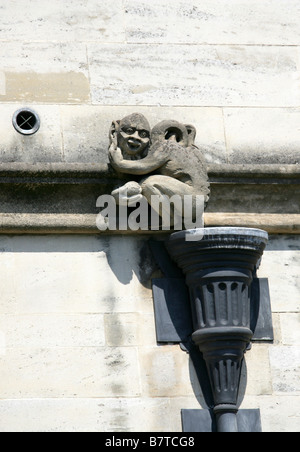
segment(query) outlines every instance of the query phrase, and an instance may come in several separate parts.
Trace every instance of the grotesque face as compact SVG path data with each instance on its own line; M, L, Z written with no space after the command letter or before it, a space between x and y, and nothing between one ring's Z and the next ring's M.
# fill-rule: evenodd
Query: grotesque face
M118 129L118 146L123 152L129 156L135 157L144 154L150 143L150 126L148 122L144 116L140 114L133 114L120 121Z

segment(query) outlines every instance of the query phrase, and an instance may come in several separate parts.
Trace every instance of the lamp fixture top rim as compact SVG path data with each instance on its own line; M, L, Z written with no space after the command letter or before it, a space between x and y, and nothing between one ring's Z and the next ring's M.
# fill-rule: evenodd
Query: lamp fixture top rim
M223 236L224 239L227 236L238 236L246 238L249 237L253 237L261 239L263 242L267 243L269 237L267 232L263 230L254 228L238 227L211 227L207 228L199 228L191 229L183 231L176 232L171 235L170 239L176 239L182 237L191 236L201 236L205 238L216 236Z

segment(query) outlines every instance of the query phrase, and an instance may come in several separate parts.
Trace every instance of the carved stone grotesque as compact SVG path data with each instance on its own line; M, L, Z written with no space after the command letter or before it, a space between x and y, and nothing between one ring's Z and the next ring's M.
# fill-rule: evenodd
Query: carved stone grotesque
M162 121L151 130L149 123L143 115L135 113L119 121L114 121L110 130L110 142L109 153L110 163L117 172L134 175L137 180L129 182L113 191L112 194L118 203L132 205L145 197L150 205L155 209L151 200L154 195L171 198L175 195L180 195L183 201L185 195L192 195L193 201L193 209L196 209L196 196L201 195L204 200L204 204L208 202L210 192L208 178L203 156L200 151L194 144L197 129L190 125L185 125L173 120ZM161 215L161 211L157 212Z

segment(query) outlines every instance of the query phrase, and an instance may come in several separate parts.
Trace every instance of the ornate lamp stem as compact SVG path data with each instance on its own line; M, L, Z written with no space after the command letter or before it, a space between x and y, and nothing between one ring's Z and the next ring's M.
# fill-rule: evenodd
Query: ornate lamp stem
M238 411L237 402L238 397L242 364L247 346L251 340L253 333L250 328L250 309L251 287L254 271L262 255L268 240L268 235L265 231L243 228L208 228L203 230L196 230L184 231L172 234L166 245L171 256L183 270L186 275L186 282L189 288L192 308L194 327L193 340L203 354L207 367L214 398L214 410L219 432L238 432L236 416Z

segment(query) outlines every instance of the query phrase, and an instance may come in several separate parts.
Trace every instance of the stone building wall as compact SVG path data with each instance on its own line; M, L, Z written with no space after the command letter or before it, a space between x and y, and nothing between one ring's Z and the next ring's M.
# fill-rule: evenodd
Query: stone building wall
M183 121L194 121L198 129L197 143L206 149L207 161L219 163L299 163L299 144L300 88L299 71L300 33L299 29L300 9L298 0L232 0L224 4L224 0L199 0L184 2L180 0L139 1L133 0L88 0L82 1L68 0L64 2L40 0L6 2L2 0L0 5L1 15L0 40L1 44L0 101L1 160L5 162L18 161L60 162L99 161L99 149L107 149L107 131L112 118L137 109L146 114L154 121L170 116ZM39 134L29 140L22 139L11 127L11 118L16 106L34 106L41 117L42 126Z
M64 0L0 1L0 163L107 163L108 130L112 121L135 111L143 112L153 125L160 120L170 118L196 125L198 132L196 143L202 149L209 164L269 164L298 165L300 156L300 5L298 0L148 0ZM0 380L0 431L181 431L180 409L206 407L189 357L176 345L156 346L151 279L158 269L144 247L149 237L108 235L0 235ZM275 337L274 344L255 344L246 357L247 369L243 370L242 386L245 390L241 408L261 408L263 431L300 431L300 340L299 336L300 288L300 236L296 234L272 235L258 275L269 278ZM27 137L17 134L12 125L12 113L24 106L32 107L40 115L41 127L37 134ZM1 213L13 212L7 207L0 207ZM251 194L246 209L251 210Z
M83 236L0 236L1 285L0 348L1 387L0 392L0 431L146 431L181 432L180 409L185 408L207 408L189 356L176 345L157 346L150 279L155 266L145 248L147 238ZM246 367L243 371L241 389L241 408L261 408L263 431L298 431L300 398L299 377L299 277L300 241L297 237L278 236L271 239L258 276L269 278L272 303L275 340L274 344L254 344L251 351L246 353Z

